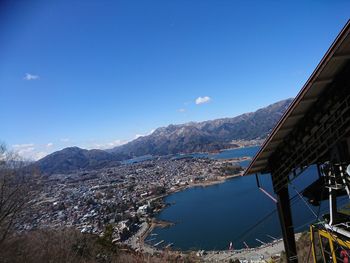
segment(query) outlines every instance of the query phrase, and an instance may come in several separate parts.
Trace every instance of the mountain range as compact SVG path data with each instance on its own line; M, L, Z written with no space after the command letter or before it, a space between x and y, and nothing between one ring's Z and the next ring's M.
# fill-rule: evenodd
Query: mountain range
M183 153L216 151L218 150L237 147L232 141L235 140L246 140L261 139L265 138L281 117L291 103L292 99L287 99L275 103L254 112L247 113L231 118L224 118L200 122L194 122L158 128L152 134L140 137L123 145L107 150L87 150L76 147L70 147L53 153L37 161L36 164L42 172L47 174L58 173L66 173L81 169L95 169L112 166L119 165L120 161L135 157L146 155L165 155Z
M154 155L162 155L182 153L201 152L206 152L235 147L231 144L233 140L246 140L261 139L265 138L280 118L290 104L293 99L286 99L278 102L253 112L247 113L231 118L224 118L200 122L193 122L177 125L170 125L166 127L157 128L151 135L140 137L124 145L113 148L108 152L116 153L120 153L132 156L140 156L149 154Z
M128 155L110 153L106 151L97 149L88 150L77 147L69 147L62 150L57 151L39 160L34 165L39 168L42 173L46 174L63 173L63 174L82 169L86 170L95 169L99 169L105 167L110 167L120 165L120 161L130 158Z

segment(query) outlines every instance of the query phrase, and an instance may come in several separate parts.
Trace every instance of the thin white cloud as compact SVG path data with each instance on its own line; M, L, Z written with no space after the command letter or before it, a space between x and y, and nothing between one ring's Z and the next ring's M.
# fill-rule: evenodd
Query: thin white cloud
M29 81L32 80L37 80L41 78L37 75L32 74L28 73L26 73L24 77L24 79Z
M199 97L195 100L195 104L199 105L200 104L209 103L211 100L212 99L208 96L203 96L205 97Z
M101 149L101 150L113 148L119 146L120 146L127 143L128 142L130 141L128 140L120 140L118 139L111 142L105 143L96 143L94 144L90 147L88 148Z
M53 146L53 143L51 142L47 144L46 147L49 148Z
M181 113L186 112L186 109L185 108L181 108L177 110L179 111L177 112L183 112Z
M49 153L42 151L38 150L36 147L33 143L30 143L26 144L16 144L12 145L13 150L20 156L26 159L33 160L38 160L47 155Z
M112 142L108 143L108 146L113 147L119 146L127 143L129 141L125 140L118 140L120 139L116 140Z
M138 139L136 138L147 136L152 134L155 130L156 129L152 129L152 130L145 134L136 134L134 138L134 139Z
M16 153L17 151L19 155L23 156L27 155L31 155L31 153L36 149L33 147L26 147L28 148L24 148L16 150Z
M151 131L145 134L136 134L133 138L126 140L122 140L118 139L111 142L103 143L97 143L93 144L88 147L90 149L100 149L102 150L109 149L126 144L131 141L136 139L142 137L152 134L155 130L156 129L152 129Z
M27 148L34 147L34 144L33 143L30 143L26 144L15 144L11 146L15 149L23 149Z
M63 142L69 142L71 140L68 138L61 138L60 141Z
M37 152L33 153L32 158L33 159L36 161L41 159L47 155L48 155L48 153L43 151L39 151L41 152Z

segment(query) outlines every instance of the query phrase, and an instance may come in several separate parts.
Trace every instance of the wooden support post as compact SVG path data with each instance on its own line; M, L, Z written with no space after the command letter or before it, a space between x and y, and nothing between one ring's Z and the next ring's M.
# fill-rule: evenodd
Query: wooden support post
M291 208L290 203L289 196L288 187L287 185L276 192L277 196L277 207L281 226L283 238L284 245L286 253L287 261L289 263L297 263L298 261L297 256L296 245L292 220Z

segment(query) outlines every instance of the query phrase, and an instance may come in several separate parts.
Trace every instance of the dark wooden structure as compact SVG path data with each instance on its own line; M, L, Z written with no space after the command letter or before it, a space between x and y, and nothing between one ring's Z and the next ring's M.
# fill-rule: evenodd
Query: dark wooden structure
M288 189L288 183L303 172L308 166L328 161L349 162L350 157L350 30L350 22L349 20L320 62L310 77L266 140L244 174L271 173L274 191L277 196L277 205L288 262L297 262L296 248Z

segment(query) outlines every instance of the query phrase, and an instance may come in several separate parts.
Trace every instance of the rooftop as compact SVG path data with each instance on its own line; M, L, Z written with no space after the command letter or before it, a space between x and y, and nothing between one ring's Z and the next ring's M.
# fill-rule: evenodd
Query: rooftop
M271 168L269 164L269 159L276 150L287 138L287 137L301 121L309 110L314 106L323 92L331 87L335 78L349 62L350 58L350 19L339 34L314 71L277 124L263 144L260 150L255 156L244 174L245 175L257 173L267 173L271 172Z

